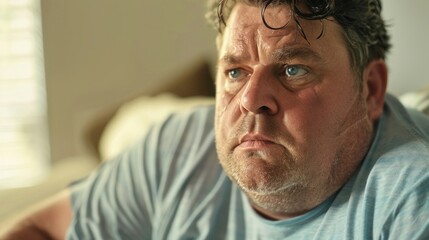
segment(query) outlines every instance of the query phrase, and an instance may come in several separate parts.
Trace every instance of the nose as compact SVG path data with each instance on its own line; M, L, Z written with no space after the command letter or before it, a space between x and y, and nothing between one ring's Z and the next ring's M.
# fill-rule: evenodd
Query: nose
M264 114L273 115L277 113L279 109L278 103L276 97L276 85L268 76L264 76L264 74L254 72L249 80L248 80L240 98L240 109L243 113Z

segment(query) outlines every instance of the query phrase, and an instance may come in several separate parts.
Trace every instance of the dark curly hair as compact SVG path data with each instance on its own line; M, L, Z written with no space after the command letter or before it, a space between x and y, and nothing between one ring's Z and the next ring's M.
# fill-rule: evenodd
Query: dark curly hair
M209 10L206 16L210 23L222 34L227 20L232 9L237 2L242 2L246 4L260 6L261 10L261 17L267 28L274 29L281 29L279 28L270 26L265 20L264 15L266 8L270 5L280 5L285 4L290 6L292 10L292 17L296 24L298 31L304 39L308 41L305 31L301 25L300 20L314 20L333 19L341 25L343 30L343 34L350 53L353 68L359 79L361 79L363 71L367 64L373 60L380 59L385 59L390 47L390 37L386 29L386 25L381 15L382 6L380 0L209 0ZM323 27L318 38L323 35L324 29Z

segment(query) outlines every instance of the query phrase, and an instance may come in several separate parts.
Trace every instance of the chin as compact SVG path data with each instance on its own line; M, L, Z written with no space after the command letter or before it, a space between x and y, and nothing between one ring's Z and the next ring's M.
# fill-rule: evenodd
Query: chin
M284 161L283 164L273 164L274 161L267 159L258 158L253 156L240 159L229 159L226 164L222 164L227 174L244 192L258 195L283 194L290 192L295 192L299 187L304 185L302 181L304 179L301 174L294 173L290 171L290 166L285 166Z
M284 188L271 189L271 191L244 191L253 206L260 210L265 212L283 214L288 213L288 214L300 212L307 208L311 208L312 204L310 198L306 195L308 188L304 185L295 183L288 185L282 187Z

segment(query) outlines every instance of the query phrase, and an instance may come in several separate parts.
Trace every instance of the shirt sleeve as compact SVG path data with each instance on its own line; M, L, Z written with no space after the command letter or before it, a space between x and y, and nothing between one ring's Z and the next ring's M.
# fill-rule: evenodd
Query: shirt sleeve
M135 236L139 236L139 239L150 239L152 226L151 220L154 213L153 197L155 189L151 188L155 180L153 175L145 172L153 172L149 163L153 161L156 157L156 151L151 151L151 147L156 130L157 129L153 129L146 138L127 151L116 158L102 164L97 171L93 173L87 178L76 183L71 186L72 198L71 198L73 214L73 220L68 232L68 239L80 239L84 236L85 239L135 239Z
M429 171L424 177L417 181L411 186L409 191L405 191L403 195L398 197L400 200L396 206L392 208L390 214L386 216L384 224L382 228L381 234L379 239L403 239L412 240L429 239L429 184Z
M171 115L165 122L155 125L142 140L116 158L106 162L87 178L72 185L71 189L72 195L71 199L73 215L73 219L67 235L68 239L150 239L163 229L165 222L160 221L166 213L166 209L173 209L176 199L180 197L181 191L187 183L189 176L200 163L197 159L207 159L200 153L209 150L214 151L213 126L213 108L202 108L197 110ZM218 165L216 158L206 164ZM213 179L217 179L215 175Z
M154 126L142 140L126 151L115 158L102 164L99 168L88 177L72 185L71 190L72 194L71 199L73 215L73 219L67 235L69 239L151 239L153 220L156 210L157 192L159 188L160 177L162 168L160 159L169 152L165 145L171 145L170 138L176 134L174 125L171 117L163 123ZM167 139L162 140L163 136Z

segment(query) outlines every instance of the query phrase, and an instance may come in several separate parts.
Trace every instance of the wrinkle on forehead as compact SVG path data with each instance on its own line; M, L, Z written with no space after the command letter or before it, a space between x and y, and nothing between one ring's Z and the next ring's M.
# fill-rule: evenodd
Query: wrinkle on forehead
M307 40L305 40L299 32L296 23L291 14L290 7L287 5L278 5L270 7L265 13L265 17L266 23L275 28L285 26L285 28L274 30L267 27L264 23L261 16L261 6L250 5L243 3L237 3L233 8L227 22L225 30L219 39L218 44L218 49L222 49L223 39L235 40L236 43L240 43L249 44L253 39L253 46L257 46L261 49L263 40L267 41L273 41L276 39L287 37L293 42L307 44L312 41L319 40L322 32L325 34L327 31L327 26L335 23L334 19L319 21L305 20L301 19L300 23L306 34ZM226 32L229 32L229 38L225 37ZM244 39L244 38L246 32L251 34L246 35L248 39ZM339 26L334 26L332 27L336 28ZM241 33L241 36L236 35Z
M276 29L276 30L268 28L264 23L262 19L261 12L261 7L257 6L247 5L243 3L238 3L233 9L230 17L228 20L234 19L237 21L235 23L239 29L237 30L242 30L250 28L258 25L257 33L261 36L269 36L276 37L289 34L295 30L295 25L291 16L290 6L286 5L282 5L278 6L271 10L266 10L265 14L265 18L266 22L270 26L275 28L284 26L284 28ZM231 23L227 23L227 29L230 24Z
M230 39L231 41L221 43L221 49L223 53L227 52L232 55L243 55L258 60L261 55L266 53L277 47L277 41L286 37L296 40L296 27L294 23L290 23L285 28L277 30L269 29L263 22L260 13L261 9L257 6L247 5L243 3L238 3L233 9L227 23L222 41L225 39ZM269 18L275 26L281 25L281 26L285 25L285 21L290 21L290 11L288 5L282 5L273 9L276 13L265 12L269 15L275 15L279 12L285 12L289 15L283 17L276 22L274 22L274 17Z

